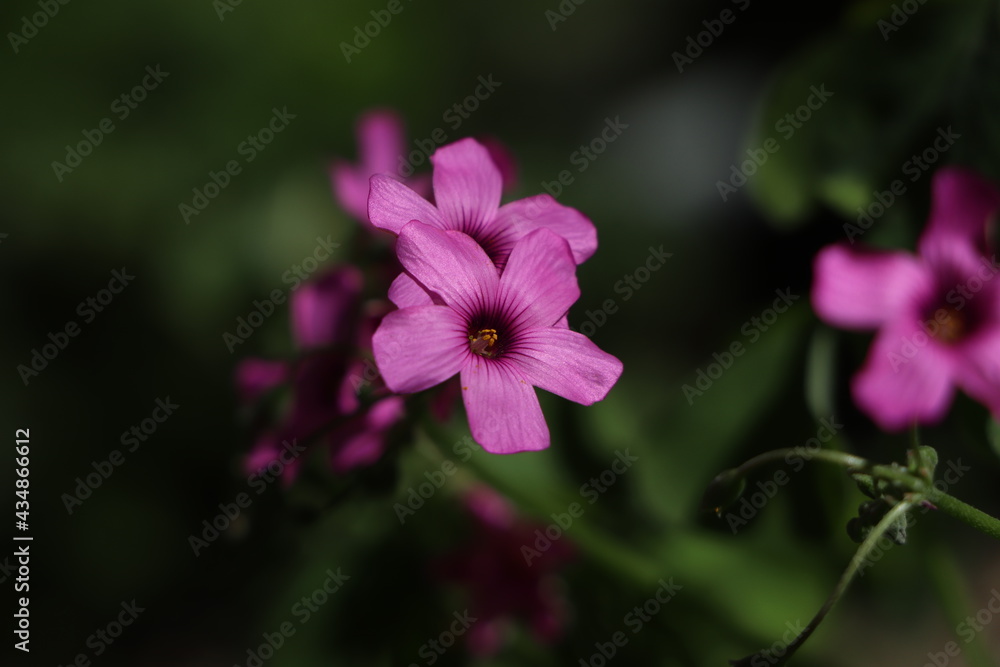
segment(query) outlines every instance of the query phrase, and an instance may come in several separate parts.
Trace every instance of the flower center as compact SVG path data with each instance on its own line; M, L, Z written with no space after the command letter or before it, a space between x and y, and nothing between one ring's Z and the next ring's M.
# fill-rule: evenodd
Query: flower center
M934 337L940 341L949 344L954 343L961 339L965 334L967 330L967 322L964 314L955 308L949 307L938 309L935 315L932 325L936 324L937 328L931 328L931 332Z
M474 353L484 357L491 358L495 357L499 353L498 344L498 335L496 329L486 328L479 330L476 334L469 334L470 348Z

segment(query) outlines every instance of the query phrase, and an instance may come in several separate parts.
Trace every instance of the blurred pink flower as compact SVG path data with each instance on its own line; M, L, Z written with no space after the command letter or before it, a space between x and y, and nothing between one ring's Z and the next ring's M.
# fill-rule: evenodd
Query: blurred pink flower
M814 261L813 307L823 321L846 329L878 329L866 362L852 382L855 402L885 430L895 431L917 423L934 423L947 414L956 386L1000 416L1000 280L995 279L1000 269L995 255L985 256L987 222L1000 208L1000 192L971 172L957 167L938 170L933 179L930 219L918 245L918 255L897 251L856 251L840 244L822 249Z
M502 191L507 194L516 188L518 180L518 169L516 160L513 154L505 144L495 137L486 135L476 137L475 140L485 147L501 175Z
M549 432L535 392L536 386L586 406L603 399L622 373L621 361L602 351L585 336L558 325L579 294L572 254L565 240L543 228L529 233L514 245L501 276L484 250L470 237L458 231L446 231L415 221L402 228L397 243L397 255L405 269L441 303L402 308L386 315L373 337L374 356L387 386L394 392L407 393L424 390L459 374L472 437L491 453L509 453L549 447Z
M996 186L971 169L957 166L949 166L936 171L933 180L928 223L921 241L920 251L924 253L924 246L937 244L941 236L956 237L969 240L981 255L990 255L995 248L994 229L997 214L1000 209L1000 193Z
M521 551L523 546L534 544L537 538L535 530L544 530L545 526L526 521L518 516L508 501L489 487L477 486L466 493L463 499L466 508L474 518L473 536L466 543L437 561L434 568L440 578L460 585L466 590L470 600L469 613L478 620L469 629L468 639L470 652L478 656L488 656L496 653L504 644L507 625L517 620L525 621L537 642L547 644L558 640L563 632L567 615L566 604L559 591L559 581L556 573L574 556L574 549L566 538L554 541L542 557L529 564Z
M279 423L264 431L245 460L246 472L252 473L276 460L282 461L283 479L287 484L294 480L301 465L301 457L289 462L281 457L292 441L304 446L319 437L329 445L331 465L335 472L344 472L356 466L374 462L382 454L385 433L403 416L403 399L395 397L384 398L365 408L357 398L358 369L357 348L370 348L373 325L359 313L362 278L357 268L347 266L334 269L300 286L289 299L292 336L301 356L294 362L248 358L239 364L236 371L237 388L245 401L252 402L269 390L287 383L290 387L290 402Z
M358 120L356 127L356 135L358 143L358 164L352 164L342 159L335 160L330 168L331 185L338 203L351 215L361 222L368 223L369 180L375 174L382 174L405 183L422 197L430 193L430 181L427 175L417 175L404 179L400 174L400 168L406 158L407 150L404 123L397 113L384 109L373 109L363 114Z

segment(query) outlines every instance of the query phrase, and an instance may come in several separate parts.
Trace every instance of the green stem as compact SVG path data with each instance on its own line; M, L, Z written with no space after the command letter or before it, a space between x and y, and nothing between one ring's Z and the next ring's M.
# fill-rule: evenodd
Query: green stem
M761 465L778 461L783 461L790 456L808 459L815 459L843 466L852 474L867 474L875 478L894 482L910 493L918 495L912 501L926 500L946 513L961 520L976 529L996 539L1000 539L1000 520L956 498L938 490L924 478L918 476L899 466L893 465L873 464L860 457L840 452L828 450L805 451L794 448L786 448L763 453L747 461L732 471L732 476L743 477Z
M814 450L799 448L783 448L762 453L750 459L734 470L741 476L745 476L750 472L761 465L774 462L783 461L790 457L795 457L807 460L815 459L840 465L850 469L857 469L870 467L871 463L860 457L842 452L822 449Z
M961 520L976 529L996 539L1000 539L1000 520L952 496L932 488L927 493L926 499L940 509L950 515Z
M813 633L845 592L847 588L880 539L893 523L905 514L914 505L908 501L901 501L891 508L871 531L855 553L832 593L806 627L786 648L785 652L774 666L779 667L785 664ZM759 653L734 663L738 665L756 665L755 658L763 654ZM765 659L773 661L773 657L764 655Z
M878 541L890 527L894 523L908 511L913 504L905 501L899 503L892 508L871 531L855 553L833 592L800 635L789 645L786 660L807 640L842 596L862 565L876 546Z

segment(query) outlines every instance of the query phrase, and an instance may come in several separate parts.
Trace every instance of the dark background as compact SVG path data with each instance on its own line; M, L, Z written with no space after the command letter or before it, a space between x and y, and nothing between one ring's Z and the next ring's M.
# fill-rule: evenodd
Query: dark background
M577 488L627 447L641 459L588 513L574 540L604 544L603 559L588 548L561 574L572 617L562 642L539 648L521 629L490 665L575 665L622 626L622 615L654 593L662 576L684 585L682 593L614 658L616 664L719 665L768 645L817 610L855 549L842 528L863 498L841 472L809 465L734 537L725 522L698 512L700 494L715 474L769 448L801 445L816 434L819 417L834 417L846 426L833 445L883 461L900 460L909 437L881 435L851 404L846 381L862 362L869 336L836 334L818 324L808 304L812 256L824 244L844 239L843 225L949 122L965 136L940 162L972 164L995 178L996 3L926 4L886 41L876 25L893 11L889 3L751 4L587 0L553 30L545 13L558 3L410 2L348 63L340 49L386 2L241 3L222 15L206 0L194 3L69 2L15 52L8 37L2 55L4 149L0 252L3 353L4 488L13 488L13 431L31 428L31 655L4 648L4 664L68 665L81 653L103 665L246 665L247 650L292 617L291 606L339 567L353 578L266 665L424 665L417 648L446 626L463 598L426 580L424 564L459 541L467 529L447 488L401 528L391 505L440 464L417 447L403 450L401 478L385 493L357 493L327 513L303 513L296 496L272 484L223 536L195 557L188 538L247 486L240 461L252 442L233 390L232 371L241 357L289 352L287 307L281 308L232 355L221 338L264 297L328 235L341 245L328 265L349 261L359 232L331 197L326 167L333 156L355 157L354 121L368 107L390 106L406 117L411 145L444 126L449 140L491 134L511 147L521 168L517 197L536 194L566 168L575 176L558 199L594 220L602 245L578 273L583 295L569 317L576 328L609 297L620 306L593 339L624 362L626 372L607 400L589 409L543 396L554 444L544 453L504 457L476 453L474 464L543 522L573 501ZM910 537L853 587L798 660L815 665L920 665L952 639L960 619L984 606L999 578L997 545L946 517L926 515ZM973 468L952 492L996 514L997 458L986 443L986 410L961 398L947 423L924 431L925 443ZM774 123L824 82L835 94L740 191L722 202L716 183L774 132ZM177 208L238 154L238 144L267 124L275 107L296 118L187 225ZM180 407L70 514L63 497L167 396ZM929 176L919 180L864 241L911 246L926 217ZM681 389L736 340L748 348L704 395L689 403ZM16 370L72 319L82 331L26 386ZM51 166L109 115L116 128L60 182ZM100 657L86 641L132 599L145 610ZM737 17L680 73L672 56L728 7ZM789 289L800 300L752 344L740 328L771 305L776 289ZM626 302L614 286L661 245L674 256ZM140 82L148 65L170 73L124 120L113 115L111 102ZM76 309L124 266L136 278L87 324ZM570 156L618 116L629 127L582 173ZM481 75L502 84L454 131L442 116L474 91ZM3 33L20 32L39 4L16 1L0 9ZM1000 650L991 626L962 655ZM459 645L440 664L471 661ZM13 610L12 575L1 588Z

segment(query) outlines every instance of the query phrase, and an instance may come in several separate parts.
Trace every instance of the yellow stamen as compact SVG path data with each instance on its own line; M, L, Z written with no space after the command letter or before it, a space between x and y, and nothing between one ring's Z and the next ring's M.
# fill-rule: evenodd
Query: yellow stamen
M484 357L491 358L496 355L497 351L498 335L496 329L481 329L474 335L469 335L470 347L473 352Z
M962 338L966 332L966 321L964 315L959 311L950 307L940 309L936 312L933 324L937 325L933 331L933 335L939 340L945 343L954 343Z

